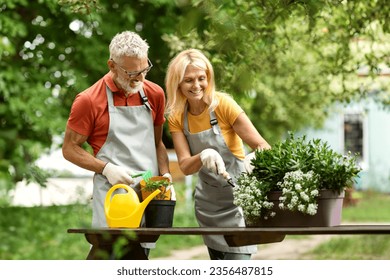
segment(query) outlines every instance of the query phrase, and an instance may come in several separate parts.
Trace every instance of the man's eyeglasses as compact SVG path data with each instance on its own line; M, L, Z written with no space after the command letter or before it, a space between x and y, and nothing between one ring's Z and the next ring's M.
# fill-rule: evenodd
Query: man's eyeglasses
M123 68L117 63L112 59L111 59L119 68L127 74L129 78L133 78L137 77L141 74L145 75L150 71L153 66L153 65L149 59L148 60L148 67L140 71L129 72Z

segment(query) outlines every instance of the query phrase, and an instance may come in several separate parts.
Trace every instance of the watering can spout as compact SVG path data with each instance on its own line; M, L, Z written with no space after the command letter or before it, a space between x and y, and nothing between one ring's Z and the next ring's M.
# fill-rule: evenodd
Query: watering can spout
M145 198L138 208L137 211L139 211L141 216L141 218L147 206L152 199L160 193L162 192L158 189L157 189L152 193L146 198Z
M156 190L150 195L141 203L140 202L138 196L134 190L130 187L126 185L122 184L115 185L107 192L104 206L107 223L109 227L120 227L135 228L140 226L141 220L146 207L151 200L162 191ZM127 193L123 193L117 194L112 195L114 191L121 188L127 190Z

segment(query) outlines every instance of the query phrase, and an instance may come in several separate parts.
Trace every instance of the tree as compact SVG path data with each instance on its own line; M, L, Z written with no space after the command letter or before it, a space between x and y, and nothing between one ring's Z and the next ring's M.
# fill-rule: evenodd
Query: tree
M33 164L39 156L53 148L53 143L58 147L61 143L54 143L54 136L61 136L64 132L71 104L76 94L91 85L107 72L108 46L111 39L116 33L129 29L139 32L151 45L150 57L153 61L154 67L150 74L151 79L163 84L165 66L169 57L164 54L169 51L167 46L163 44L161 32L169 32L175 17L171 15L176 12L174 3L167 1L113 1L65 0L61 1L53 0L28 1L24 0L7 0L0 7L0 66L2 70L0 74L0 192L3 197L14 187L15 183L24 179L33 180L44 186L48 174ZM160 17L163 13L167 17Z
M150 57L154 66L148 77L163 87L166 68L171 57L184 48L193 47L203 50L210 58L215 68L218 88L230 93L244 108L260 131L270 143L279 139L289 130L296 130L306 126L320 125L328 112L329 105L336 101L343 102L364 96L370 90L369 85L357 88L353 82L360 67L367 65L369 78L375 79L379 72L378 67L380 62L388 63L389 47L374 49L372 42L389 43L389 7L386 0L367 1L363 0L347 1L325 0L279 0L275 1L255 0L146 0L138 1L118 0L114 1L102 0L6 0L0 7L0 136L0 192L4 194L22 179L35 180L44 185L46 175L34 165L36 159L53 146L54 136L61 136L64 131L71 104L76 94L89 86L107 72L108 44L116 33L125 30L135 30L151 44ZM356 45L363 39L370 43L364 55L356 55ZM384 104L390 104L388 95L382 94L379 99ZM388 88L382 87L377 92L388 93ZM165 140L169 146L169 133L165 131Z
M59 135L64 124L61 89L60 85L65 81L68 74L66 57L72 49L66 42L66 37L73 35L66 29L67 14L66 19L56 20L60 13L54 1L47 1L42 5L35 1L27 3L27 1L8 1L1 6L0 30L0 54L1 58L0 65L2 70L0 74L0 114L1 118L0 157L0 189L3 193L12 188L14 183L24 178L37 180L41 182L45 180L41 171L33 164L43 150L51 145L53 135Z
M211 59L217 74L217 85L234 96L245 108L252 120L265 137L272 142L279 139L290 130L298 130L308 126L320 126L329 112L329 106L335 102L348 102L353 99L364 97L371 89L368 84L363 86L357 83L357 71L363 66L368 66L370 76L374 78L378 77L378 66L380 62L388 62L389 46L381 50L371 47L365 50L365 56L359 56L360 49L353 48L358 41L366 40L368 46L374 42L389 43L389 6L385 0L368 1L347 1L321 0L287 1L237 0L233 1L205 0L192 2L198 9L182 16L177 26L186 26L173 34L164 36L174 52L193 46L203 49ZM388 84L376 90L383 92L389 92ZM389 102L388 95L380 101L384 103Z

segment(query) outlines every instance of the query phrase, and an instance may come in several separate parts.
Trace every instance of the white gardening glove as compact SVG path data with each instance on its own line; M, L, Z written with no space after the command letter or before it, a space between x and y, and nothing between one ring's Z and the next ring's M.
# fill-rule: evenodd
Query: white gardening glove
M172 175L170 173L166 173L162 175L163 177L168 178L171 183L172 183Z
M173 182L172 177L173 176L169 173L166 173L162 175L164 177L169 179L170 183L171 184L167 187L168 188L166 189L171 191L171 195L170 200L175 201L176 201L176 196L174 187L172 183Z
M253 170L254 168L254 167L251 162L255 157L255 152L252 152L245 156L244 163L245 168L247 173L251 174Z
M107 178L108 182L112 185L119 184L125 184L129 185L135 182L131 176L132 171L129 168L115 165L111 163L107 163L102 172L102 176L103 175Z
M203 165L214 173L217 174L223 174L226 172L226 168L223 160L221 156L216 150L208 148L204 150L200 153L200 157Z

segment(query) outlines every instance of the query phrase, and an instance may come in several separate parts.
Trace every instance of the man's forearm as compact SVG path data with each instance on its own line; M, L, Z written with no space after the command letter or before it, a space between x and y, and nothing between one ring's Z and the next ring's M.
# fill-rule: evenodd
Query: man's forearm
M166 173L170 173L169 166L169 160L166 148L164 144L162 143L156 147L157 159L159 171L161 175L162 175Z
M92 172L101 173L106 163L105 162L101 160L96 158L92 155L80 147L75 145L76 146L63 148L63 154L64 158L76 165L82 168L92 171Z

